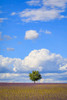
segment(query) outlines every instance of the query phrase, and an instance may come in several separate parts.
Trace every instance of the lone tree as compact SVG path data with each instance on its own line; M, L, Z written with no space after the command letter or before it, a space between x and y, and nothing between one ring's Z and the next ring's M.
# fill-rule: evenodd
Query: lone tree
M29 76L32 81L34 81L35 84L35 80L36 81L42 78L40 73L38 72L40 71L32 71L32 73L29 73Z

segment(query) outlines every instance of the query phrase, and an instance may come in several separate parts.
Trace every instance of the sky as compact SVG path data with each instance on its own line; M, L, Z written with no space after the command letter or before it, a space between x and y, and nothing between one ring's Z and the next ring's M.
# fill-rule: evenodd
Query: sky
M34 70L38 70L42 76L42 79L37 82L42 83L67 83L67 7L66 9L67 4L67 0L0 0L0 82L26 82L24 83L32 82L29 78L29 73L30 73Z

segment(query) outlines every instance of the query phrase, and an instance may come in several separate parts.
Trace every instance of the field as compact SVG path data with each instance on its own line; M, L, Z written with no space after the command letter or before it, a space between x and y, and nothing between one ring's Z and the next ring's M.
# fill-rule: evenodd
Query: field
M0 83L0 100L67 100L67 84L41 84L35 83L37 84L27 83Z

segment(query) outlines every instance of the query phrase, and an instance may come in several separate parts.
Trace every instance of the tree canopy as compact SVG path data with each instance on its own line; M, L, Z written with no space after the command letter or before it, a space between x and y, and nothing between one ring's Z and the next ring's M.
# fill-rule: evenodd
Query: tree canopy
M37 81L42 78L40 73L38 72L40 71L32 71L32 73L29 73L29 76L32 81L34 81L34 84L36 80Z

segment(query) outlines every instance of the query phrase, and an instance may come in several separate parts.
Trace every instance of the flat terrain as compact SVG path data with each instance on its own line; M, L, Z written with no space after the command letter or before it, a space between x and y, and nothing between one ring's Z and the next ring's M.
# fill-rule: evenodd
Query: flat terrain
M35 83L37 84L27 83L0 83L0 100L67 100L67 84L41 84Z

